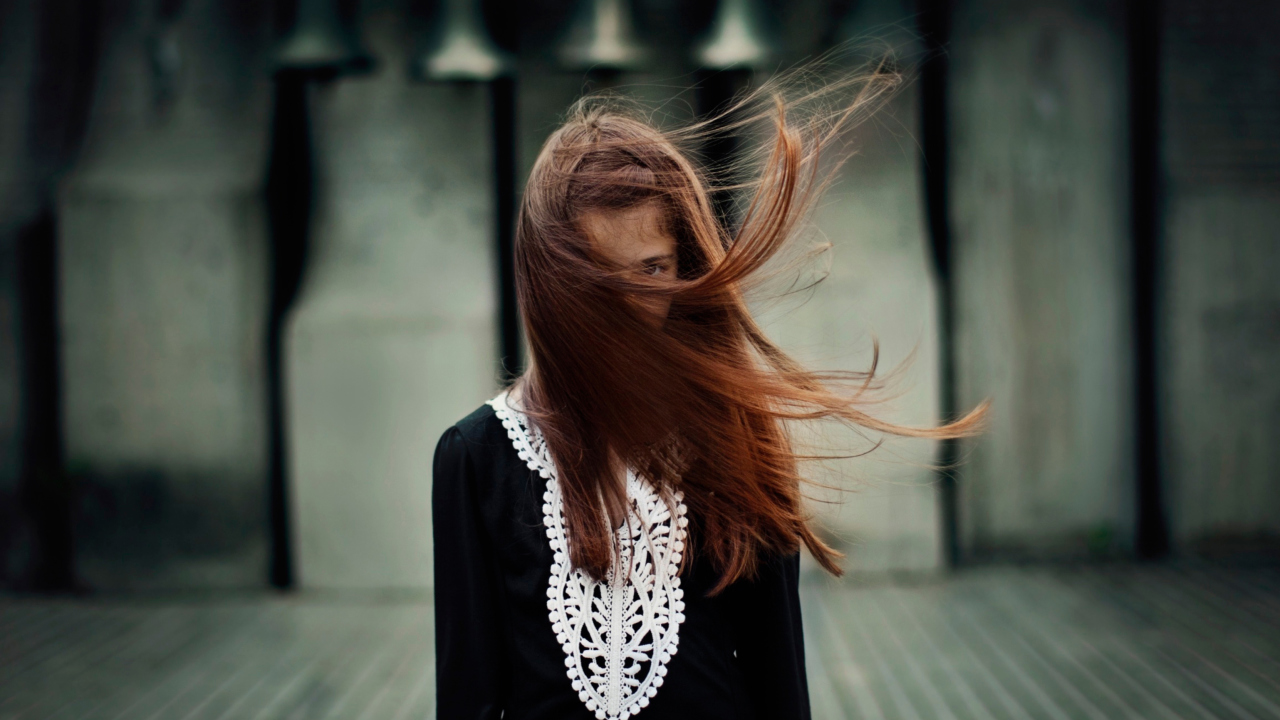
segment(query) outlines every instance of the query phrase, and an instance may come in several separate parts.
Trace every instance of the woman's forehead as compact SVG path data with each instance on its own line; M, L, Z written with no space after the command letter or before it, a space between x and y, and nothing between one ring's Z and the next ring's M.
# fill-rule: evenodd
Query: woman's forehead
M579 220L580 225L596 249L614 261L624 265L676 252L676 241L667 230L663 206L655 201L619 210L607 209L589 210L582 213Z

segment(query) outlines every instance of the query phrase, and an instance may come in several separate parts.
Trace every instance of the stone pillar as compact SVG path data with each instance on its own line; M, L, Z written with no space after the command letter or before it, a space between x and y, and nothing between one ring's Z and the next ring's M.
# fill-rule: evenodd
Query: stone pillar
M40 2L0 2L0 176L0 586L43 591L62 591L74 587L70 519L70 495L63 469L58 356L56 219L53 212L55 180L72 160L82 138L85 105L92 96L97 53L98 17L93 4L64 0Z
M1178 0L1163 7L1161 114L1165 187L1157 344L1162 456L1170 530L1175 550L1218 552L1269 540L1273 549L1280 534L1280 274L1280 54L1274 38L1280 31L1280 9L1274 3L1198 3Z
M818 237L834 245L823 262L831 271L815 289L763 316L767 331L808 366L857 372L870 367L873 339L880 344L879 380L897 368L903 371L888 387L896 395L891 403L866 408L872 414L900 423L929 427L939 421L939 373L937 296L925 220L921 163L917 142L919 86L912 83L849 136L856 151L814 216ZM837 493L810 489L815 496L838 504L813 504L835 544L849 556L844 565L850 571L933 571L942 564L939 509L934 473L927 465L935 460L931 443L887 439L885 446L864 457L827 462L809 469L813 479L840 488ZM920 53L908 31L912 23L909 4L895 0L859 3L841 28L841 36L873 40L857 51L868 58L891 48L908 64ZM824 428L820 450L850 453L870 450L868 439L834 427Z
M68 466L80 493L76 521L77 559L82 581L95 588L256 587L266 584L267 521L264 356L267 245L261 190L270 96L267 56L269 14L261 3L192 0L174 18L162 15L163 4L137 0L108 11L100 82L82 158L61 188L58 206L65 443Z
M30 176L25 143L30 107L30 87L35 56L36 10L32 3L11 0L0 3L0 13L5 19L0 25L0 589L13 584L29 567L32 542L30 521L22 510L20 501L22 426L21 338L18 240L22 225L30 220L35 211L33 192L34 179Z
M1125 37L1118 7L1095 0L1056 0L1039 4L1000 0L966 0L955 5L951 53L951 187L955 284L957 392L962 409L989 397L994 402L988 433L964 445L960 477L961 535L965 554L1081 555L1127 549L1132 543L1134 439L1129 239Z
M432 585L431 471L434 448L443 431L496 393L499 365L488 94L483 84L418 84L407 77L409 46L393 12L367 17L365 34L379 67L373 75L346 78L318 89L313 102L318 185L310 261L301 294L288 323L285 350L287 432L297 572L300 586L312 588L423 588Z

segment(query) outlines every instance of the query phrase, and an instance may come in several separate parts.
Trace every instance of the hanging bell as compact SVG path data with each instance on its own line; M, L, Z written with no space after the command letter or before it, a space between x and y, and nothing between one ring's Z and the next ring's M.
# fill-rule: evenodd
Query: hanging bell
M440 41L434 50L415 59L410 70L412 75L420 80L441 81L488 81L507 74L511 71L511 61L490 39L483 16L479 0L446 0Z
M290 70L314 73L339 73L365 71L372 67L372 58L361 46L353 30L344 19L339 5L342 0L298 0L294 25L277 50L275 61L277 70Z
M573 69L587 69L599 71L623 71L637 69L646 58L647 53L634 36L631 3L627 0L581 0L567 41L560 53L563 63Z
M758 0L721 0L713 23L710 38L698 49L696 59L702 68L714 70L741 69L754 69L763 66L772 55L772 51L761 29L763 12Z

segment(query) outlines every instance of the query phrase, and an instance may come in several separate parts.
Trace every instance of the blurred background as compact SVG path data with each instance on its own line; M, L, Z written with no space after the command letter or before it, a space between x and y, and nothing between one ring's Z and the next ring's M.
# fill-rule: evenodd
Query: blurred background
M912 81L851 137L857 152L813 218L831 244L830 275L800 303L763 313L767 330L800 358L822 367L865 370L877 337L883 369L908 361L889 419L927 425L992 399L991 428L977 439L835 463L821 470L858 491L819 510L852 571L844 584L811 578L805 599L816 717L1280 717L1280 101L1280 4L1255 0L524 0L0 0L0 717L408 717L430 712L431 458L439 434L498 390L523 361L509 264L514 210L537 150L575 97L604 88L651 103L663 124L700 118L777 72L836 47L850 47L824 73L888 49ZM734 142L704 148L711 161L733 158Z

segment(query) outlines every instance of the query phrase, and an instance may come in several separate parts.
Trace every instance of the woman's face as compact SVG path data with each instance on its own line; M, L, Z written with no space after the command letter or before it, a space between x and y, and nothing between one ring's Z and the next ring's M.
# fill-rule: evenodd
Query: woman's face
M666 228L661 205L654 201L623 210L591 210L582 214L580 223L596 250L614 263L648 279L673 282L677 276L677 242ZM671 302L670 297L645 297L638 301L661 324L667 316Z

